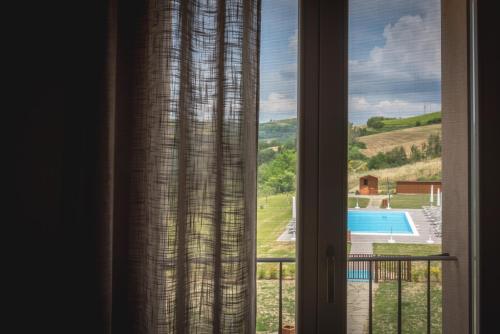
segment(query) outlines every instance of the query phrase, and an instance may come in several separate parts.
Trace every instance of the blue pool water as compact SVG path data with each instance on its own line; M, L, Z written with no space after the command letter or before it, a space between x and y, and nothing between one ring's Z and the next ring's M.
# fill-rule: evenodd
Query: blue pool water
M366 270L353 269L349 269L347 272L347 278L352 281L368 281L369 277L369 271L365 269Z
M392 229L392 234L414 234L407 216L405 212L370 211L360 211L348 210L348 229L353 233L380 234L390 234Z

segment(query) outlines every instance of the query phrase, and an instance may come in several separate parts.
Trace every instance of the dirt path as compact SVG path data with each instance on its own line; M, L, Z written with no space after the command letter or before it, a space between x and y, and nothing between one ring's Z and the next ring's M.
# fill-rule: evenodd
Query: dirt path
M347 307L347 333L352 334L363 334L368 333L368 298L369 286L368 282L348 282ZM372 287L373 296L378 286L378 285L374 283Z

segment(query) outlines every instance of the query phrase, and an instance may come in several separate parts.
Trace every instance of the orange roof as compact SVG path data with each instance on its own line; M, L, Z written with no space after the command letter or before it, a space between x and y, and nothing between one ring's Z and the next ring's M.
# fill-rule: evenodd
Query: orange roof
M366 177L366 179L370 178L373 179L377 179L378 181L378 178L374 176L370 175L366 175L359 178L361 179L365 179Z

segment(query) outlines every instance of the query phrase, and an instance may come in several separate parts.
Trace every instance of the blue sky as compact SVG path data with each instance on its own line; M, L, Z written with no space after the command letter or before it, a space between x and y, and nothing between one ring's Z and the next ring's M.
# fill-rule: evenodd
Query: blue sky
M424 112L440 110L441 103L440 96L441 77L440 58L440 0L349 0L349 120L356 124L363 124L370 116L405 117L420 114ZM261 85L260 121L265 122L274 119L296 117L297 43L297 31L298 19L297 0L262 0Z

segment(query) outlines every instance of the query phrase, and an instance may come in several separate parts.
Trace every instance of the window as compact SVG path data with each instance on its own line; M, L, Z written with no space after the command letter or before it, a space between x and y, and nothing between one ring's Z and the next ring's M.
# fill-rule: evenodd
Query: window
M330 2L321 0L302 3L300 32L297 27L297 4L293 1L262 1L261 93L259 143L259 179L257 297L257 329L263 331L285 330L286 326L298 325L299 330L362 332L368 330L385 333L410 330L416 332L459 332L468 327L468 294L458 291L468 291L469 170L467 34L467 3L442 0L399 1L394 0ZM297 44L300 51L300 74L297 80ZM455 314L461 314L460 321L453 320ZM294 93L298 85L300 98Z

